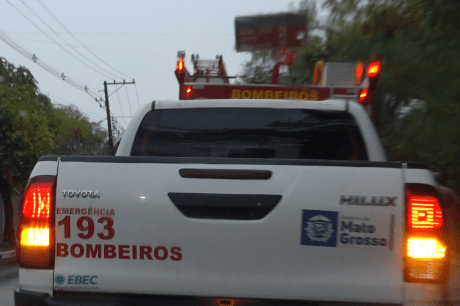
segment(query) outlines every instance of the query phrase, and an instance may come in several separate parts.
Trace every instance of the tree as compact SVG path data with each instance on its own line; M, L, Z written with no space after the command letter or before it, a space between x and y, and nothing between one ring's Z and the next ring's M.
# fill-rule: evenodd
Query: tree
M432 168L440 172L449 185L460 192L460 163L457 158L460 154L459 142L460 138L456 124L460 119L460 106L456 101L460 93L460 80L455 77L460 69L460 60L456 54L460 48L460 40L457 33L459 24L457 15L460 10L460 2L453 0L371 0L367 1L343 0L330 0L326 3L342 22L339 33L329 35L327 43L335 52L330 59L337 61L355 61L365 59L371 51L381 54L383 62L382 74L377 88L376 103L379 119L376 124L388 153L390 160L409 160L423 162ZM404 107L412 110L402 117L400 111ZM419 109L413 107L415 101L421 101L423 107Z
M77 154L96 155L104 155L108 154L107 135L106 131L102 129L101 124L102 121L97 123L90 122L87 116L80 112L76 106L72 105L68 106L58 105L54 108L54 113L59 122L59 128L55 138L54 146L50 150L50 154L63 155Z
M0 67L0 74L4 80L0 87L0 151L2 155L0 162L0 189L5 211L5 223L4 240L14 247L15 241L13 219L13 208L11 200L11 191L14 180L25 181L39 155L47 150L52 145L56 121L48 114L52 109L49 100L44 96L38 93L36 82L29 70L23 67L17 68L3 58Z
M297 49L298 59L291 69L291 80L299 84L308 84L313 65L318 60L342 62L356 62L360 60L367 60L371 53L378 53L382 59L382 71L376 91L376 127L382 139L390 160L409 160L423 162L440 173L449 186L460 193L460 134L456 124L460 119L460 104L456 101L460 95L460 79L456 77L460 70L460 59L457 54L460 49L460 39L458 35L460 4L459 0L327 0L324 5L330 12L327 28L333 28L337 30L327 32L326 39L309 39L309 45ZM402 108L410 111L402 115Z
M32 169L41 155L48 154L107 154L106 134L99 123L92 123L74 106L53 106L48 98L39 92L36 81L30 71L23 67L16 67L1 57L0 74L3 80L0 84L0 191L4 206L5 214L5 221L4 241L14 246L16 241L13 220L13 207L11 197L11 192L13 184L17 183L24 187Z

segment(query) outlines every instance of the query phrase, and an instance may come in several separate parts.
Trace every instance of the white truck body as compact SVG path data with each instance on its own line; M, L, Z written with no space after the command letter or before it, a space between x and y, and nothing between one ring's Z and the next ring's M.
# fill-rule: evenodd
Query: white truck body
M136 114L123 135L115 157L68 156L43 158L35 167L30 177L56 174L55 227L55 255L54 268L40 270L20 268L20 291L40 292L56 298L63 294L97 294L171 296L214 299L341 302L403 304L404 283L405 183L435 184L430 171L418 165L387 162L376 132L362 107L353 102L330 100L320 102L281 100L194 100L189 101L159 101L143 106ZM143 118L153 110L215 108L245 108L296 109L349 112L355 119L361 132L368 161L353 161L272 159L130 156L136 134ZM266 179L195 178L183 174L188 171L222 172L243 171L271 173ZM239 210L238 200L260 202L253 206L246 219L225 218L225 212L214 211L215 215L207 216L208 210L228 205ZM272 203L272 207L258 218L252 216Z

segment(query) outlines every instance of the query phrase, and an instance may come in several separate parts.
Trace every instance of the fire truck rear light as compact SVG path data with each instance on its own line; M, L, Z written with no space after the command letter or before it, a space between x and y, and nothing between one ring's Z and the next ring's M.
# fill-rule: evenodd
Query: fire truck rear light
M180 73L184 68L184 57L182 56L177 64L176 68Z
M365 99L367 96L368 90L369 89L365 88L361 90L359 96L359 102L362 103Z
M22 229L20 241L21 246L49 246L49 232L50 234L49 228L26 228Z
M361 82L364 70L364 63L360 62L359 62L356 67L355 81L355 85L357 85L361 84Z
M26 217L36 219L49 219L50 215L52 194L52 182L36 182L31 185L28 189L25 198L23 208L23 216Z
M442 228L443 218L442 211L439 202L435 197L427 196L424 197L420 196L409 196L408 225L410 229L426 229L430 230Z
M367 69L367 75L370 79L371 78L378 76L378 75L380 71L380 61L375 61L370 63Z
M188 97L190 97L192 93L192 89L189 85L189 88L188 86L186 90L185 90L187 98Z

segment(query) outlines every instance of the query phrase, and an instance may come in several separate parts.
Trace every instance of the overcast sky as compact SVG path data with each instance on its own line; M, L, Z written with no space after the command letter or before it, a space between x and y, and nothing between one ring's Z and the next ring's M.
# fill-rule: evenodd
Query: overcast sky
M178 84L174 74L177 50L186 50L186 64L191 72L190 54L198 53L202 59L213 59L218 54L222 55L229 75L239 74L249 54L235 52L234 20L235 16L271 13L287 11L291 1L297 4L300 0L198 0L194 1L178 0L133 0L129 1L113 0L0 0L0 32L45 63L80 84L87 86L95 91L102 90L104 81L132 80L118 72L135 79L137 86L129 85L110 96L110 107L115 116L126 116L126 118L116 118L124 128L139 105L136 94L136 87L141 105L153 100L178 98ZM105 112L90 96L53 76L0 40L0 55L16 66L22 65L28 68L36 78L40 91L49 95L53 102L64 104L74 104L93 121L105 120ZM78 40L73 37L55 20L60 21ZM104 61L102 62L81 45L82 44ZM109 94L115 90L115 86L109 86ZM35 27L30 21L42 29L45 34ZM56 43L60 44L67 52L60 48ZM78 54L75 50L84 55L87 59ZM74 58L69 53L80 59L81 62ZM115 78L109 72L121 77ZM97 92L102 98L104 92ZM47 23L47 27L40 19Z

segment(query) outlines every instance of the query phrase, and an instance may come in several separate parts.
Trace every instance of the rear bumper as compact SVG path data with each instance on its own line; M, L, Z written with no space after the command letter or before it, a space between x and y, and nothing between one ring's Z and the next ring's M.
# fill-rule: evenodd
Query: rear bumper
M47 293L43 293L19 290L14 291L15 306L20 306L34 305L45 306L108 306L115 305L119 306L146 305L171 306L288 306L319 305L323 306L332 305L371 305L373 304L360 303L318 302L297 301L285 300L270 300L248 299L233 299L200 297L176 296L131 295L103 294L79 293L81 294L65 293L61 293L57 294L53 297ZM378 304L379 306L390 305L397 305L395 304Z

